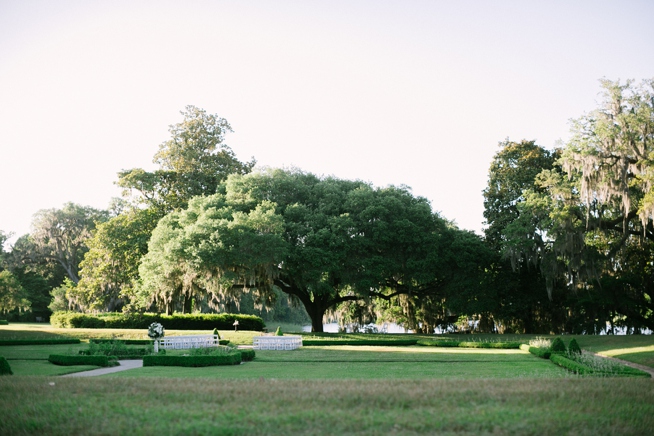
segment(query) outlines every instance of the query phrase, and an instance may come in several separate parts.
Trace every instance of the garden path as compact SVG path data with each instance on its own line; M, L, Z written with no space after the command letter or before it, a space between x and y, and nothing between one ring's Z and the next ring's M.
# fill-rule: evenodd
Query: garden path
M119 366L109 367L69 374L65 375L61 377L86 377L103 375L126 370L132 369L139 368L143 366L143 360L119 360Z

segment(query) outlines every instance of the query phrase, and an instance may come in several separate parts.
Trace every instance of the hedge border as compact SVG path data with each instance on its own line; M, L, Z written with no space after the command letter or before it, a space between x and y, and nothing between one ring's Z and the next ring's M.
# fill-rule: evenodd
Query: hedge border
M8 320L0 319L0 325L9 325Z
M72 339L29 339L7 340L0 340L0 346L23 345L45 345L68 344L78 344L81 342L80 339Z
M109 360L108 356L102 355L93 355L89 356L81 355L57 355L53 354L49 356L48 361L54 364L63 366L86 365L94 365L104 367L109 367Z
M492 342L445 340L418 340L416 344L423 346L448 347L473 348L496 349L520 349L521 343L516 341L506 342Z
M550 357L550 360L555 364L566 369L582 375L603 375L617 377L621 376L636 377L651 378L650 374L644 371L624 365L622 369L618 372L607 372L599 371L575 361L557 353L553 353Z
M13 372L9 364L9 363L4 357L0 356L0 376L5 375L13 375Z
M345 339L328 339L326 340L302 339L302 346L338 346L342 345L361 346L405 346L416 345L418 341L417 339L403 340L367 340Z
M155 322L161 323L166 329L187 330L212 330L216 327L220 330L231 330L235 321L238 321L238 329L245 330L261 331L266 327L262 318L254 315L234 314L191 314L167 315L151 313L136 314L109 313L96 315L92 315L74 312L54 312L50 318L52 326L64 328L92 328L147 329L149 325Z
M143 361L143 366L168 366L191 367L202 367L228 365L239 365L243 360L242 352L235 352L235 353L223 355L209 355L187 356L154 355L144 356Z

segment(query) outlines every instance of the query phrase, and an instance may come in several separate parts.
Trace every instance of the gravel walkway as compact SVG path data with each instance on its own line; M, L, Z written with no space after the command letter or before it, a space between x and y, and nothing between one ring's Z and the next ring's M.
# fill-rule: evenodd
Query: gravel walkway
M118 366L103 368L75 373L63 375L62 377L87 377L103 375L127 370L137 368L143 367L143 360L120 360Z

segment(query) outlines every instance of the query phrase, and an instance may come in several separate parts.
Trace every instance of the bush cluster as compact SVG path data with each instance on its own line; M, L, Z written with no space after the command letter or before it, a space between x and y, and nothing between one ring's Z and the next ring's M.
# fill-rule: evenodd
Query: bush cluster
M94 355L90 356L80 355L53 355L55 354L49 356L48 360L52 363L58 365L66 366L81 365L94 365L104 367L110 366L109 357L104 355Z
M153 341L149 339L118 339L98 338L93 339L89 339L89 343L93 343L100 344L105 343L120 342L126 345L152 345Z
M419 341L416 339L403 340L401 339L376 339L374 340L342 339L322 340L316 339L303 339L302 344L305 346L335 346L339 345L364 346L406 346L415 345Z
M210 330L215 328L223 330L230 330L236 320L240 329L245 330L262 331L265 326L263 319L254 315L232 314L206 314L168 315L148 313L137 314L110 313L95 315L91 315L73 312L55 312L50 319L53 327L70 328L106 328L129 329L147 329L152 323L157 322L163 325L166 329L189 330Z
M13 375L13 372L8 362L5 358L0 356L0 376L3 375Z
M112 341L94 342L90 342L88 350L80 350L78 354L89 356L97 355L114 356L117 358L141 358L146 355L151 353L154 350L150 340L146 347L128 347L124 341L116 340Z
M7 325L9 324L7 320L0 320L0 325Z
M79 344L81 339L18 339L16 340L0 340L0 345L43 345L66 344Z
M545 359L549 359L551 358L552 352L550 348L543 348L531 346L529 346L528 351L538 357Z
M418 340L416 344L424 346L449 347L474 348L512 349L516 349L520 348L521 342L493 342L471 341L461 341L446 339L442 340Z
M169 366L192 367L201 367L225 365L236 365L242 362L242 352L234 352L234 353L218 355L198 355L182 356L160 355L152 355L144 356L143 362L143 366Z
M565 345L562 339L558 337L552 341L551 350L552 353L566 353L567 350Z

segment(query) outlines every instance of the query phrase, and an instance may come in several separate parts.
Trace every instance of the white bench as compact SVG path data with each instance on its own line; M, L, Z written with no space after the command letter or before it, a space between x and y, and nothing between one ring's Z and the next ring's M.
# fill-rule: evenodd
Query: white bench
M271 335L269 336L255 336L253 339L253 349L258 350L293 350L302 347L302 336L277 336Z
M219 339L217 335L189 335L187 336L172 336L159 339L159 347L166 349L182 349L201 348L217 346L219 345Z

